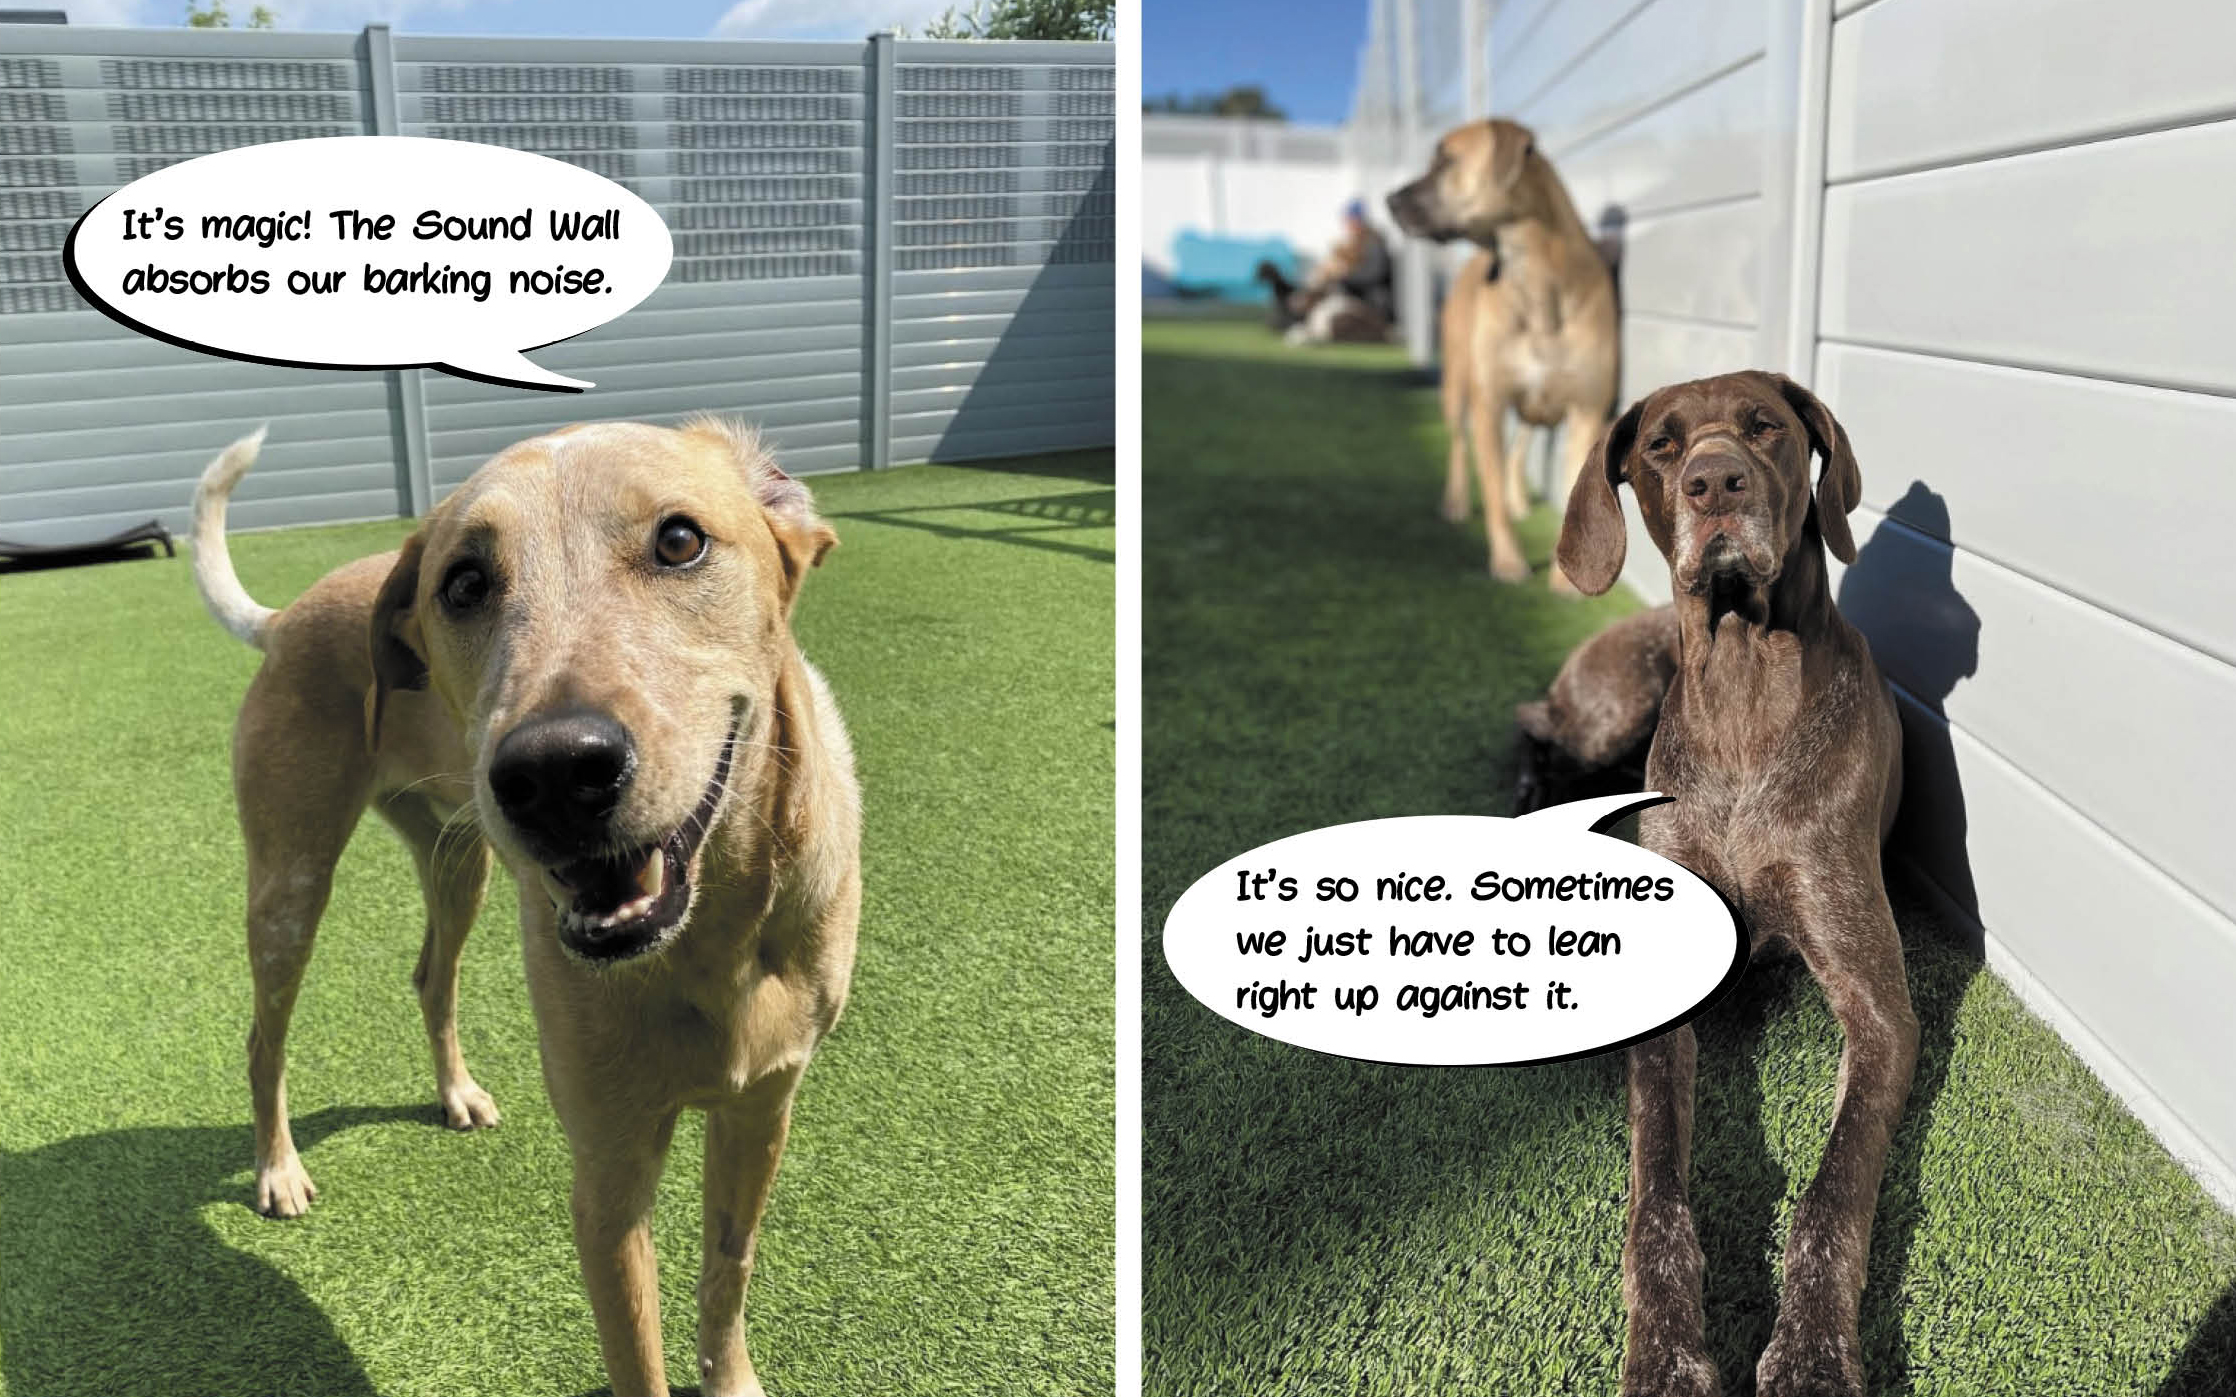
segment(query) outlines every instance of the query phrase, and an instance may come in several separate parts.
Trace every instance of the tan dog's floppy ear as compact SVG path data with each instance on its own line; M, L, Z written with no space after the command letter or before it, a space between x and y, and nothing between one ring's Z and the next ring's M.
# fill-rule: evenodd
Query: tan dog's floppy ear
M715 439L729 450L763 509L778 546L785 577L784 600L788 609L807 570L820 564L822 557L839 542L834 531L817 516L809 489L777 466L751 426L712 416L694 418L683 426L686 432Z
M1498 119L1489 122L1491 137L1490 170L1496 186L1501 189L1510 188L1520 177L1534 148L1534 134L1530 129L1512 121Z
M1857 555L1847 516L1860 501L1860 472L1848 435L1833 414L1810 390L1780 374L1775 378L1781 394L1806 425L1814 451L1825 460L1814 497L1820 530L1829 549L1842 563L1852 563Z
M1608 591L1620 573L1627 551L1627 529L1616 490L1641 419L1644 399L1630 407L1595 444L1569 496L1555 558L1564 575L1584 593L1595 595Z
M369 742L377 746L385 698L391 689L423 689L429 679L425 662L415 645L420 635L415 609L425 535L423 530L407 540L377 596L371 618L369 635L374 684L368 708L367 733Z

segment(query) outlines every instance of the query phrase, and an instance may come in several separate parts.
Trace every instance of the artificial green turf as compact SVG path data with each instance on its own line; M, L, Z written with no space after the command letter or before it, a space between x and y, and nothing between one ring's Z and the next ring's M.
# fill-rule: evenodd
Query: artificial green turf
M1144 327L1144 1391L1152 1394L1613 1393L1623 1326L1618 1281L1627 1178L1622 1071L1614 1056L1540 1068L1428 1069L1363 1064L1288 1047L1232 1026L1179 991L1157 951L1163 913L1198 875L1259 843L1317 826L1402 813L1503 813L1507 803L1511 706L1546 685L1568 648L1635 602L1557 600L1542 582L1556 521L1542 508L1521 529L1540 576L1524 588L1490 583L1480 525L1459 530L1436 517L1445 447L1432 390L1390 349L1287 350L1255 324L1151 322ZM1864 1309L1865 1358L1874 1392L2074 1397L2236 1390L2236 1227L1981 964L1899 885L1895 892L1925 1042L1917 1083L1883 1190ZM1745 1392L1770 1329L1783 1230L1828 1136L1839 1035L1819 990L1792 965L1762 968L1703 1019L1693 1189L1706 1254L1710 1339L1728 1392Z
M258 659L203 616L184 557L0 577L0 950L0 1388L12 1397L287 1393L576 1394L605 1385L569 1236L567 1155L541 1084L508 880L498 877L466 957L461 1026L466 1060L505 1114L499 1130L464 1136L441 1127L410 975L420 942L420 898L401 842L369 819L343 861L289 1041L293 1130L321 1197L303 1221L271 1222L251 1212L243 878L227 758L233 714ZM1113 1368L1113 493L1108 452L969 468L918 467L811 482L843 542L804 588L796 630L836 692L856 740L866 806L860 959L846 1016L807 1073L760 1249L748 1320L758 1367L772 1394L1109 1393ZM657 1228L670 1381L693 1382L700 1130L687 1113L661 1194ZM251 594L276 605L340 562L394 546L409 526L386 523L236 536L232 551Z

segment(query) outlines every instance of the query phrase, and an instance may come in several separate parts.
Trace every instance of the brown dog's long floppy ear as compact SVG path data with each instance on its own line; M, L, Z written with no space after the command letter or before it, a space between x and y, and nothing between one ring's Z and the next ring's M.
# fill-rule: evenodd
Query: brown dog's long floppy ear
M407 540L376 597L369 630L370 651L374 677L367 718L368 742L377 746L386 696L391 689L422 689L429 679L425 662L415 643L419 641L416 600L425 535L423 530Z
M1596 442L1572 489L1556 549L1556 560L1563 573L1584 593L1595 595L1608 591L1620 573L1627 551L1627 529L1616 489L1639 426L1645 399L1629 408Z
M1493 180L1500 189L1509 188L1519 179L1534 148L1534 134L1529 128L1505 119L1494 119L1488 123L1491 136L1490 170Z
M785 575L783 599L788 610L807 570L817 565L838 540L834 531L816 514L810 490L776 465L752 426L713 416L702 416L685 423L683 431L718 441L733 457L765 513L775 539Z
M1782 375L1774 376L1782 396L1806 425L1813 449L1824 461L1815 493L1816 510L1821 534L1832 554L1843 563L1852 563L1857 555L1847 516L1860 501L1860 473L1847 432L1826 406L1809 389Z

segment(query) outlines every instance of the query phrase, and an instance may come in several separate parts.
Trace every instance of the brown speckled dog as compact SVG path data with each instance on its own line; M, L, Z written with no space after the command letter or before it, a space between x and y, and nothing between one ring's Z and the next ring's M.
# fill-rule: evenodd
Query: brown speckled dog
M1626 553L1618 485L1630 484L1649 534L1669 563L1680 649L1648 758L1647 785L1675 799L1641 814L1641 842L1710 881L1741 913L1754 945L1789 942L1822 985L1845 1034L1832 1131L1819 1170L1798 1204L1786 1250L1780 1315L1756 1374L1761 1397L1863 1393L1858 1324L1872 1218L1885 1160L1910 1088L1918 1037L1896 928L1881 877L1880 851L1901 795L1901 732L1893 697L1860 634L1839 615L1828 587L1824 549L1847 562L1856 555L1846 517L1860 496L1860 474L1844 429L1809 391L1775 374L1743 373L1663 388L1629 409L1598 442L1570 498L1558 549L1561 565L1586 593L1612 586ZM1710 1394L1720 1387L1703 1335L1702 1258L1686 1193L1695 1082L1695 1033L1687 1026L1629 1050L1631 1193L1623 1279L1629 1322L1622 1387L1626 1397ZM1825 462L1812 494L1811 449Z
M1568 801L1643 789L1644 766L1678 655L1678 627L1674 608L1665 606L1627 616L1583 641L1565 660L1545 697L1516 705L1516 785L1513 814L1517 816Z
M827 688L793 643L788 617L803 577L834 540L802 486L780 472L748 432L707 418L677 430L617 422L573 427L507 448L435 509L401 551L341 567L277 614L247 597L224 548L224 500L256 457L262 433L231 446L206 472L196 500L195 570L205 600L225 628L267 656L245 699L235 736L236 791L249 862L249 942L257 995L250 1044L260 1211L294 1217L316 1196L287 1129L284 1036L336 862L368 803L402 835L416 857L429 915L417 981L446 1119L459 1128L495 1124L497 1111L460 1061L454 1020L459 951L479 904L492 846L519 882L524 955L549 1095L573 1150L575 1239L609 1378L618 1397L666 1394L649 1211L679 1111L707 1112L702 1267L698 1286L699 1380L708 1396L761 1392L745 1343L743 1307L758 1223L784 1144L795 1085L847 997L859 907L858 802L848 738Z

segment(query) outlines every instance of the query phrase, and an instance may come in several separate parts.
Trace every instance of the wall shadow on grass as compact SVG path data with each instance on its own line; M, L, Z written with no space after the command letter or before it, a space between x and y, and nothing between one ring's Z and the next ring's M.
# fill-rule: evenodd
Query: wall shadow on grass
M26 1394L161 1392L168 1397L240 1397L246 1393L371 1395L372 1382L334 1326L294 1281L266 1262L232 1247L211 1231L198 1213L212 1201L249 1206L249 1188L240 1180L252 1156L251 1130L241 1127L143 1127L84 1135L24 1153L0 1152L0 1372L10 1393ZM357 1126L432 1117L424 1106L331 1109L293 1118L293 1137L306 1155L327 1135Z
M1107 530L1116 524L1116 493L1114 489L1075 491L1028 498L836 512L824 516L833 520L859 520L918 530L946 538L989 541L1063 553L1105 563L1115 562L1112 548L1074 542L1054 535L1090 530Z

